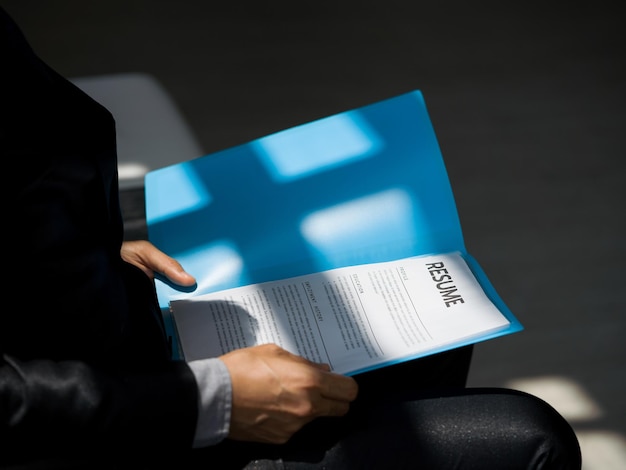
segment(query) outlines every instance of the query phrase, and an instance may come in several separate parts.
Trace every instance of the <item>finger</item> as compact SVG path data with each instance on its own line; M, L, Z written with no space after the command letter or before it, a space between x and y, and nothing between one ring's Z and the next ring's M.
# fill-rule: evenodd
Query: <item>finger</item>
M322 411L322 416L343 416L349 412L350 406L350 402L345 401L331 400L326 400L323 406L326 409Z
M333 373L326 373L323 378L320 393L322 397L333 401L350 402L357 398L358 392L358 386L356 381L351 377Z
M358 386L356 381L351 377L331 372L330 364L314 362L306 358L294 354L284 349L279 348L279 353L285 356L289 356L293 360L306 364L318 370L320 374L320 396L327 399L345 401L352 401L356 398L358 391Z
M150 243L146 243L142 245L142 249L139 254L146 265L151 269L166 277L171 281L179 285L188 286L195 284L195 278L190 274L185 271L180 263L160 250Z
M160 258L155 269L165 276L174 283L185 286L190 286L196 283L195 277L185 271L180 263L164 254L164 258Z
M308 361L308 362L311 366L323 371L328 372L332 371L331 370L330 364L313 362L312 361Z

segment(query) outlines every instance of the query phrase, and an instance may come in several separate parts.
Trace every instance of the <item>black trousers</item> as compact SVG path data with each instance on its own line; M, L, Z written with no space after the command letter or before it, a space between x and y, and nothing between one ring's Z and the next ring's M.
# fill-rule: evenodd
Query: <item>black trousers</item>
M570 425L550 405L535 397L518 391L496 388L466 389L465 385L471 357L471 346L455 351L369 373L359 377L360 395L347 417L320 419L310 424L285 445L275 446L226 441L217 446L193 452L185 468L206 468L267 470L276 469L475 469L479 470L550 469L581 469L581 456L578 441Z

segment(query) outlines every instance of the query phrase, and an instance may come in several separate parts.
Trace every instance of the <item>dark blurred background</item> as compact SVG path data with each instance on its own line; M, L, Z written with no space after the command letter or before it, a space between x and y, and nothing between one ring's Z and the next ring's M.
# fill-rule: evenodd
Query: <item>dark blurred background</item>
M478 259L502 297L527 328L521 333L477 345L469 383L473 386L507 386L527 390L548 400L572 422L581 440L586 470L626 469L626 246L626 39L625 16L616 2L431 2L387 1L235 2L140 0L0 0L0 4L18 22L38 54L61 74L74 78L141 71L157 79L173 99L200 147L199 156L295 125L416 89L422 90L446 161L469 251ZM144 234L141 189L127 190L125 213L134 236Z

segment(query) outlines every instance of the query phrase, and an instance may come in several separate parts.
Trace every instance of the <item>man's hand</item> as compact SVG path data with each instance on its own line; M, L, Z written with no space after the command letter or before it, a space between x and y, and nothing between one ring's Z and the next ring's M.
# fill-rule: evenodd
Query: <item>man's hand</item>
M230 439L276 444L285 443L297 431L315 418L325 416L341 416L348 412L350 402L356 398L358 388L354 379L330 372L329 366L325 364L317 364L295 355L273 344L267 344L236 350L220 357L227 367L231 375L233 394L233 402L229 435Z
M186 272L184 270L179 262L162 252L149 242L144 240L126 241L122 244L121 251L121 256L125 261L142 269L147 276L153 279L155 272L160 273L176 284L183 286L192 286L196 282L193 276Z

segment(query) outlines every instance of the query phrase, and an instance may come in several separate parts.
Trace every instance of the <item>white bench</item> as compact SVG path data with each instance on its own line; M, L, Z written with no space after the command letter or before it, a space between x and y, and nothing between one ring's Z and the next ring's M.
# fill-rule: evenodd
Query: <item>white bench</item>
M161 84L151 75L140 73L117 74L72 78L72 82L109 110L116 120L119 183L121 190L144 188L144 176L148 171L195 158L204 155L201 148L175 103Z

